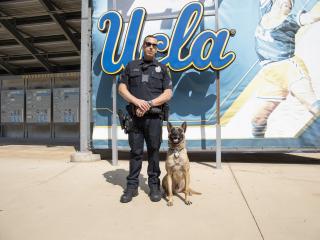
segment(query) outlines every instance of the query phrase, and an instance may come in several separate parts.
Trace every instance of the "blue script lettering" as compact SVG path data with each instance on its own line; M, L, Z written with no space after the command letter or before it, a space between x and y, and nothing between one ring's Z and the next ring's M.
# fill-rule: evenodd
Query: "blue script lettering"
M142 30L146 13L145 8L136 8L133 12L130 19L128 28L125 39L124 46L120 55L117 61L115 59L118 52L117 50L119 46L122 29L123 21L121 16L118 12L114 11L110 11L101 16L98 22L98 27L99 31L106 33L106 36L101 58L101 64L103 71L109 74L116 74L122 70L127 63L135 58L136 51L139 40L140 34Z
M182 9L173 30L171 39L165 34L159 33L155 35L158 40L158 52L163 53L167 53L167 55L158 60L166 65L171 69L175 71L183 71L191 67L200 70L205 70L209 68L216 70L221 70L229 66L235 59L236 55L232 51L225 53L226 46L230 37L230 32L226 29L222 29L217 32L210 30L206 30L200 33L192 40L193 37L203 17L204 7L200 2L191 2ZM116 74L122 70L129 61L135 59L138 45L146 16L146 10L143 8L135 8L132 13L122 50L117 60L115 59L119 49L120 37L122 33L123 21L121 15L115 11L108 12L101 16L98 22L98 27L100 31L106 33L106 37L104 46L102 52L101 62L102 68L107 74ZM186 56L182 56L182 50L187 50ZM191 42L189 50L186 48ZM143 55L140 52L140 57Z

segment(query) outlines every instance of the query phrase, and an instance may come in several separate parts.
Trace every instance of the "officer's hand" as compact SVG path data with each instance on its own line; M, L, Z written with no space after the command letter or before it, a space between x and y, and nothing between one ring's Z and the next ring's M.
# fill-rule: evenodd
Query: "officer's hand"
M145 113L142 109L138 108L136 110L136 114L138 117L142 117L144 114Z
M137 102L133 103L138 107L136 108L139 108L145 112L149 110L150 108L150 106L147 102L147 101L140 99L138 99Z

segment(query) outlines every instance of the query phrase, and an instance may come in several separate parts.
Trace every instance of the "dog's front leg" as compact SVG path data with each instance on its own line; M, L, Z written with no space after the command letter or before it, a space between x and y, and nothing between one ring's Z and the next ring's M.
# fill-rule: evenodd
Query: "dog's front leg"
M193 203L189 200L190 192L190 175L188 170L186 170L184 174L185 178L185 204L190 205Z
M172 182L172 175L169 171L167 177L167 181L168 197L168 201L167 205L169 206L173 206L173 197Z

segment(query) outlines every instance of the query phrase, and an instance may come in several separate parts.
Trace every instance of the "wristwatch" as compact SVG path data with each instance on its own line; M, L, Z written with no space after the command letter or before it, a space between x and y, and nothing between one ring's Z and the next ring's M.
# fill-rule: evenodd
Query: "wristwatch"
M152 100L150 100L146 102L151 106L149 107L153 107L153 103Z

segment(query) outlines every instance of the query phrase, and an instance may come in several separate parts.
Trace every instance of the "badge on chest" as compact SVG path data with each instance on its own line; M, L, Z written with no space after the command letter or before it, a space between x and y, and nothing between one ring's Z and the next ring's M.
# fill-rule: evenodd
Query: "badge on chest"
M159 73L161 72L161 67L159 66L158 65L155 69L156 72Z
M145 81L146 83L149 82L149 75L147 74L142 74L142 80L143 84Z

